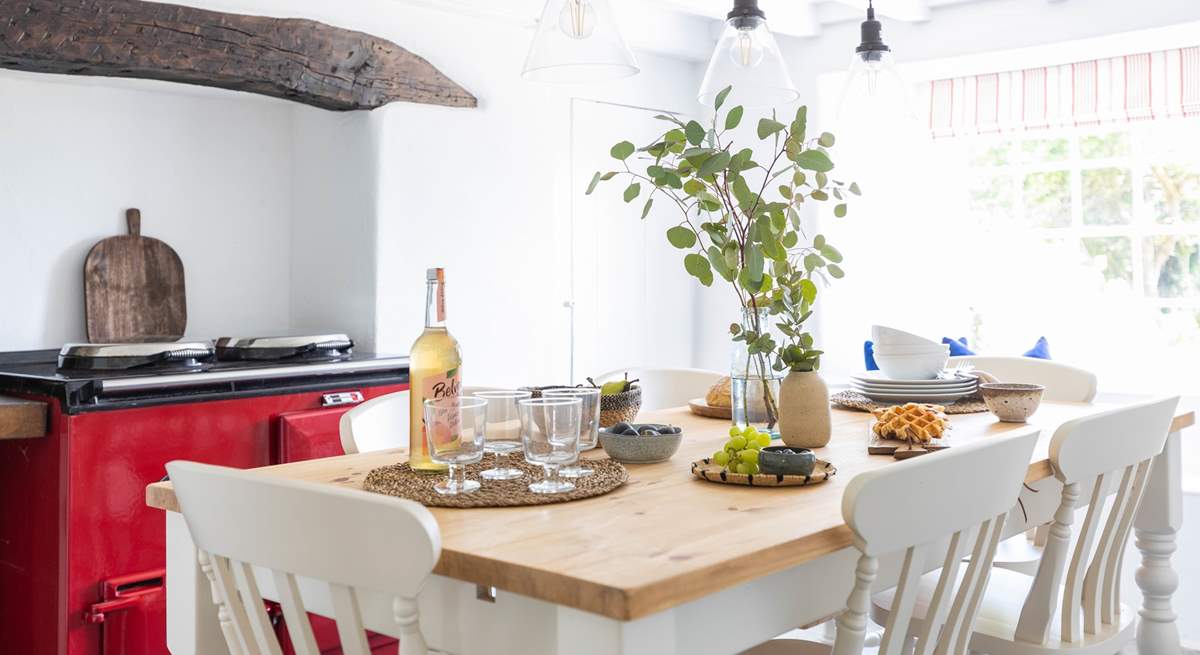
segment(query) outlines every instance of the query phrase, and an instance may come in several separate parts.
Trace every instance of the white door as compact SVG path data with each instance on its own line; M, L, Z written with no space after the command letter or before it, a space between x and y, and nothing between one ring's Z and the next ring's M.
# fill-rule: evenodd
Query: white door
M572 107L572 261L574 317L573 381L623 367L692 367L699 283L683 270L683 252L671 246L664 237L667 229L681 222L682 216L677 206L659 193L649 214L643 221L639 217L653 185L643 180L641 196L627 205L621 195L631 181L624 174L601 184L591 196L584 193L595 171L623 171L622 163L609 156L613 145L625 139L641 148L670 128L670 123L652 118L663 111L576 99ZM630 168L643 175L650 162L641 161L639 152L629 159Z

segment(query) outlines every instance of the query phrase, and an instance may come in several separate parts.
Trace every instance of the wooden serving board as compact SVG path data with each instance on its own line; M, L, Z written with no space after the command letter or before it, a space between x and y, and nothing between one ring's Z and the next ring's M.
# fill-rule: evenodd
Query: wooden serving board
M164 242L139 235L141 219L139 209L129 209L126 215L129 235L106 238L95 245L86 258L84 271L87 335L91 343L117 343L179 340L184 334L187 322L184 269L178 254Z
M707 404L706 400L702 398L689 400L688 406L692 413L701 416L713 418L732 419L732 407L718 407Z

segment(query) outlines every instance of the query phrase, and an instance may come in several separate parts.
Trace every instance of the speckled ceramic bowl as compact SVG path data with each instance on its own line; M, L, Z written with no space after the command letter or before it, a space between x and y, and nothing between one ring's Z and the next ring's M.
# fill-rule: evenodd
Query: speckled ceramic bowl
M812 449L783 446L770 446L760 450L758 463L762 473L780 475L811 475L815 465L816 459Z
M681 443L683 433L664 435L620 435L604 430L599 430L599 444L612 459L622 463L641 464L665 461L675 454Z
M1043 385L1014 383L985 383L979 385L979 390L989 410L1002 421L1023 423L1038 409L1045 389Z

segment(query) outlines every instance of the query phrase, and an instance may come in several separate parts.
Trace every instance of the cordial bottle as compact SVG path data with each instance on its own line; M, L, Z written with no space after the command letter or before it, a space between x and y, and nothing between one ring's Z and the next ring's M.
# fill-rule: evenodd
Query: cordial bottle
M410 357L410 465L413 470L434 472L446 470L446 466L431 461L425 435L424 400L459 396L461 381L461 355L457 341L449 334L445 324L444 269L434 268L427 271L427 293L424 331L412 346Z

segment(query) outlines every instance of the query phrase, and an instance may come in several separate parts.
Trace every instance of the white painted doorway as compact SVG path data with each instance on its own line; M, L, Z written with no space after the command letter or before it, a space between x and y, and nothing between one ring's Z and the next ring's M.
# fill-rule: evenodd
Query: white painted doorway
M621 196L629 181L624 175L602 183L591 196L584 193L595 171L624 171L620 163L609 155L612 145L627 139L640 148L665 132L671 124L653 118L665 111L574 98L571 111L571 210L573 334L572 345L572 380L576 382L615 369L629 367L693 367L698 314L697 295L703 289L683 270L683 252L669 245L664 232L682 220L677 206L660 194L646 219L638 219L653 185L643 181L640 198L626 204ZM638 159L639 152L629 159L630 168L643 174L649 162Z

